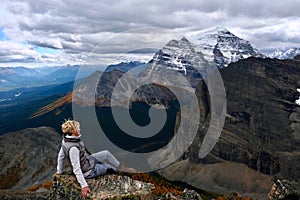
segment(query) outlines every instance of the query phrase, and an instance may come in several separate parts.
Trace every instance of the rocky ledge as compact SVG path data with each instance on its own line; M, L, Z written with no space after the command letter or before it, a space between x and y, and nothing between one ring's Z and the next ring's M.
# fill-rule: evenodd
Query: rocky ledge
M91 190L91 194L90 192L87 199L118 199L136 197L141 197L149 195L154 187L152 184L134 180L127 176L110 175L106 175L93 179L87 179L87 183L88 183ZM52 189L50 196L50 199L55 199L59 200L68 199L81 199L81 189L77 182L75 177L71 175L55 175L53 180Z
M163 195L159 195L155 193L155 185L151 183L147 183L139 180L135 180L128 176L116 175L106 175L91 179L86 179L91 191L86 199L92 200L113 199L148 199L146 200L162 199L195 200L202 200L199 194L193 190L186 189L179 195L171 192ZM81 200L81 189L79 185L76 180L75 176L71 175L55 175L53 181L51 192L48 199L55 200Z

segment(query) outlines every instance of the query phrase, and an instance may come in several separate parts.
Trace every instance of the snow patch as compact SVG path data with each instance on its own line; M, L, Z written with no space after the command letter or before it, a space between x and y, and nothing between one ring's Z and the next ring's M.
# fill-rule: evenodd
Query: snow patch
M18 93L13 96L18 97L22 94L22 93Z
M300 95L298 99L298 100L295 101L296 104L300 105ZM298 89L297 90L300 94L300 89Z
M174 57L176 58L172 60L172 63L176 66L178 67L174 67L172 68L178 71L184 71L184 72L186 76L187 71L185 67L183 65L181 61L178 57Z

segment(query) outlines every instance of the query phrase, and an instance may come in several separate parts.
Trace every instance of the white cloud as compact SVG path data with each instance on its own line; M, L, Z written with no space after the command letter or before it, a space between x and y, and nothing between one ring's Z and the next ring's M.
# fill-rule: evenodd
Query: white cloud
M16 42L8 41L0 41L0 60L5 63L8 62L33 62L37 60L38 60L39 56L37 52L32 49L29 48L29 47Z

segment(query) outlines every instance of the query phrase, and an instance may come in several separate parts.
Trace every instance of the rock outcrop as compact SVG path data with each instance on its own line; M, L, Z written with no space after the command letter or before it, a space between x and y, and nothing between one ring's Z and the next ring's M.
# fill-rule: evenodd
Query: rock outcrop
M87 179L87 183L88 183L91 190L91 194L90 192L87 199L117 199L139 197L145 197L151 193L151 191L154 187L152 184L134 180L127 176L108 175L104 175L93 179ZM75 177L70 175L55 175L53 180L52 191L50 195L50 199L57 200L81 199L81 189Z
M299 187L295 182L291 182L287 180L280 180L280 178L274 177L274 183L269 193L268 194L269 200L297 200L300 198L300 194Z
M172 193L162 194L158 194L154 192L155 186L154 184L135 180L128 176L118 175L105 175L90 179L86 179L91 191L88 195L87 199L93 200L112 199L145 199L149 200L162 199L187 200L202 200L199 194L193 190L184 189L180 195ZM53 181L51 192L48 199L55 200L67 200L71 199L76 200L81 200L81 189L74 176L72 175L55 175Z

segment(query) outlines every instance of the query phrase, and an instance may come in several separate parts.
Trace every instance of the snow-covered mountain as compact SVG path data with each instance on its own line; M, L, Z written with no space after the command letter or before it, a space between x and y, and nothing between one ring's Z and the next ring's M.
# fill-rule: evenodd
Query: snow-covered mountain
M228 66L229 63L238 61L238 60L247 58L251 56L257 57L261 57L265 56L256 49L247 41L238 37L229 31L225 28L220 28L218 27L211 30L198 33L190 36L192 40L196 45L200 51L204 54L204 58L217 64L218 68L222 68Z
M293 59L295 56L300 54L300 48L298 48L294 47L294 48L277 49L276 51L268 55L268 57L272 58L283 59L281 60L286 59Z
M157 52L147 65L146 70L148 74L154 74L156 73L161 74L162 70L175 70L184 75L192 82L197 82L202 77L208 74L210 70L214 67L222 68L227 67L229 63L238 61L238 60L247 58L251 56L259 57L263 57L265 56L252 46L249 42L238 37L233 34L226 29L217 28L213 30L199 33L192 35L188 35L178 40L171 40L161 49Z
M186 77L191 81L193 81L196 79L200 79L201 77L205 72L206 68L204 67L209 65L209 62L202 56L204 56L201 52L196 50L196 46L191 41L184 37L179 40L172 40L167 43L163 48L159 50L149 62L146 67L146 74L151 75L155 79L162 78L169 81L173 82L177 82L179 77L173 72L178 72L182 74ZM200 75L199 71L203 71Z

